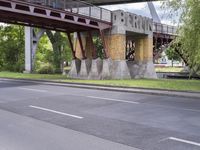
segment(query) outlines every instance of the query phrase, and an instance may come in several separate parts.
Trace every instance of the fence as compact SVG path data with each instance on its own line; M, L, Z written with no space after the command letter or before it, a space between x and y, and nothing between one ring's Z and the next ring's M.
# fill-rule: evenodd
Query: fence
M112 21L112 12L109 10L96 6L93 5L82 1L74 0L19 0L25 2L37 4L44 6L46 6L57 9L61 9L68 12L75 13L77 14L86 16L101 20L103 21L110 22Z
M176 35L177 28L174 26L157 23L154 23L154 27L153 31L157 33L168 34L172 35Z

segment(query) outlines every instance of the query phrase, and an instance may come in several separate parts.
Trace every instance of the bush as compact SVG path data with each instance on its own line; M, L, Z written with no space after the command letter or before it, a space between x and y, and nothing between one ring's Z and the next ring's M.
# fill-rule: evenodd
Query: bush
M38 68L36 70L37 73L42 74L53 74L54 73L54 69L52 64L48 63L42 63L42 65L41 63L39 67L38 65Z

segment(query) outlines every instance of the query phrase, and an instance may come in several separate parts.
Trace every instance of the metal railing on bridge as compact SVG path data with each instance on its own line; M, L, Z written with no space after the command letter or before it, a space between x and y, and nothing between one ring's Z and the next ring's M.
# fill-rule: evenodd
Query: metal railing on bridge
M169 25L159 23L155 23L154 21L153 32L163 34L174 35L178 34L175 32L177 31L177 27Z
M111 22L112 16L112 12L109 10L96 6L93 5L82 1L74 0L20 0L18 1L22 1L30 3L36 4L53 8L57 9L61 9L69 12L90 17L104 21L109 22Z

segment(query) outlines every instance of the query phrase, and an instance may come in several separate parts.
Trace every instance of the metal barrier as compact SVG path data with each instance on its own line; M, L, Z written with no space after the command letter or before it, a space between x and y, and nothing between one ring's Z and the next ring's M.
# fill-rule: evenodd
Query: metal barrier
M109 22L113 21L112 20L112 12L109 10L99 7L93 5L82 1L74 0L20 0L18 1L22 1L30 3L36 4L53 8L57 9L61 9L69 12L78 14L90 17L104 21Z
M167 25L166 24L154 23L153 30L153 32L165 34L176 35L177 33L176 34L177 28L175 26Z

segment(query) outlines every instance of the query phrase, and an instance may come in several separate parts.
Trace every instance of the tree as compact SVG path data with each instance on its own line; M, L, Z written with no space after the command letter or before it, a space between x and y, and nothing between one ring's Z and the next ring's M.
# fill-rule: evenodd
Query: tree
M0 27L0 69L3 70L14 71L18 71L22 72L24 69L24 28L23 26L15 25L3 25L1 26Z
M67 61L71 60L72 56L71 51L68 45L69 45L68 42L66 35L64 33L52 31L47 30L46 32L49 39L52 45L53 51L53 62L56 72L62 72L63 68L63 62L65 61Z
M95 37L94 40L94 44L96 48L97 53L97 57L101 58L102 60L104 57L103 44L101 39L99 37Z
M172 61L172 68L173 66L173 62L176 61L180 61L181 60L180 56L173 48L169 47L170 48L166 49L166 54L168 58L168 59Z
M171 14L176 12L180 12L181 14L179 22L180 26L178 32L179 35L174 42L173 47L180 53L187 63L190 69L192 74L199 74L200 76L200 16L199 18L200 10L200 5L199 0L170 0L166 2L165 1L165 6L168 6L172 8L171 10Z

